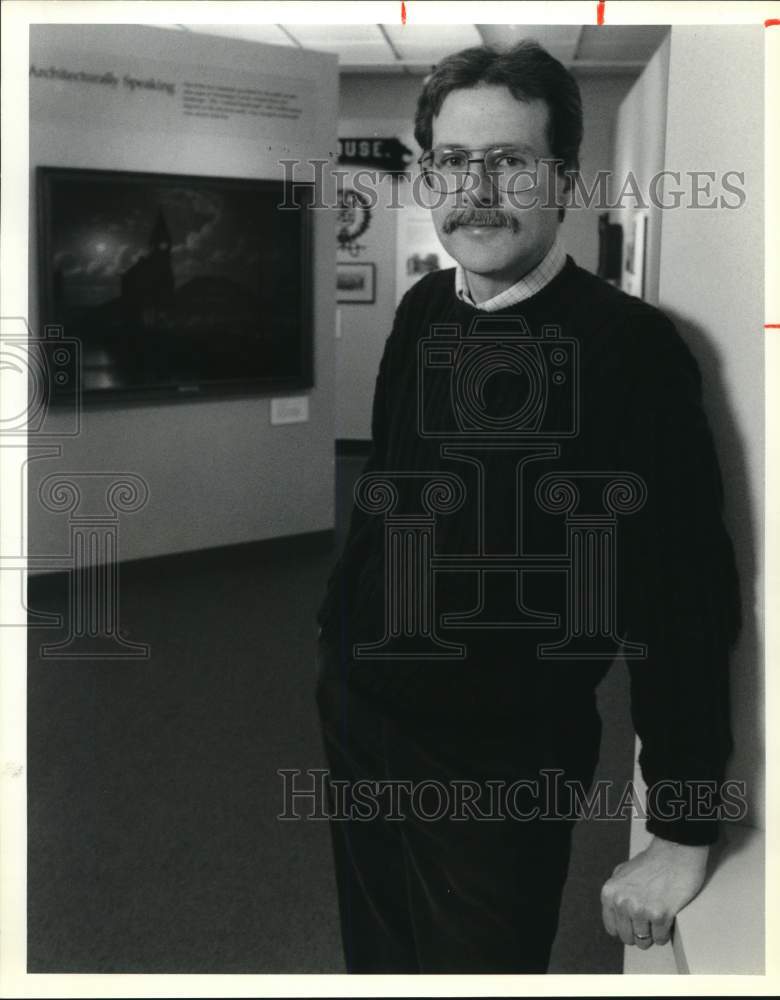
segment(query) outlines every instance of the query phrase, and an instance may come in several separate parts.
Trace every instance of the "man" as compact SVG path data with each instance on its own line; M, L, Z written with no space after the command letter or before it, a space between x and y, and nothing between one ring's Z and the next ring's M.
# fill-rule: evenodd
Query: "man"
M318 701L331 779L352 805L331 823L346 964L354 972L497 973L546 972L567 870L574 813L551 795L550 775L583 792L592 784L601 732L593 692L619 651L631 671L631 703L644 777L656 794L648 805L649 847L616 869L601 893L606 931L641 949L668 942L675 915L703 885L709 846L716 838L719 791L731 745L728 696L728 651L740 628L739 596L731 542L722 524L720 471L700 402L700 374L691 354L664 314L581 270L561 249L559 230L583 132L577 82L535 42L501 53L482 46L455 54L436 66L419 99L415 129L437 234L459 267L422 278L403 298L380 365L372 415L372 449L342 555L334 569L320 613ZM380 809L360 811L358 789L407 794L407 809L385 798ZM471 798L444 815L434 800L446 792ZM560 523L571 514L568 548ZM587 536L599 552L575 548ZM608 620L614 595L619 622ZM438 482L439 500L424 490Z

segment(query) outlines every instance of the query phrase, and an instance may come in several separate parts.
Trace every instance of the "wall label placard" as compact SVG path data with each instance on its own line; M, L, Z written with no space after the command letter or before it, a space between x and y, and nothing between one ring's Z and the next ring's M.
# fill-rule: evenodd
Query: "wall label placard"
M134 55L119 59L90 53L74 58L73 53L52 49L29 66L31 116L34 120L76 124L85 130L115 128L146 132L220 135L256 141L260 136L281 141L301 141L312 127L313 90L311 81L231 68L168 62Z
M111 71L100 73L89 72L82 69L76 70L53 66L39 67L32 63L30 67L29 75L37 79L52 80L69 83L91 83L117 88L120 83L120 77ZM161 80L151 77L142 79L125 73L121 78L121 84L132 91L138 89L163 91L174 97L176 90L176 84L171 81Z

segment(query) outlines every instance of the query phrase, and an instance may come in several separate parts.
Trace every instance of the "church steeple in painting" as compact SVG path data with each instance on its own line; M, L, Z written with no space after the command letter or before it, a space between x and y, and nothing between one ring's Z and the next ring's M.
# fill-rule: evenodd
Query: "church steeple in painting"
M172 263L172 238L161 207L159 209L150 232L148 251L133 264L121 277L121 298L129 314L136 317L136 322L144 329L152 329L160 322L165 310L171 307L174 295L174 279Z
M162 209L160 207L151 233L149 250L153 252L156 251L169 252L171 247L171 236Z

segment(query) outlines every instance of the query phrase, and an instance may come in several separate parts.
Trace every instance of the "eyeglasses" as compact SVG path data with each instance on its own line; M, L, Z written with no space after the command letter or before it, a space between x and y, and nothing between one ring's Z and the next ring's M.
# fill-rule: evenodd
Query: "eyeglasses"
M468 184L468 178L473 163L484 163L486 175L499 191L519 193L533 186L539 159L512 145L499 145L483 150L469 150L457 147L441 147L425 151L418 160L425 182L430 189L439 193L456 193L464 190ZM472 153L484 153L473 157Z

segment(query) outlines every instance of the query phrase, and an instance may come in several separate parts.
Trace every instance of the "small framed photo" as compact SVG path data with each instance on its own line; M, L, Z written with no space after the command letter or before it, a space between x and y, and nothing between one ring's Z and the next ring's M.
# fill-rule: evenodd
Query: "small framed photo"
M337 263L337 303L350 303L371 304L375 302L375 263Z

